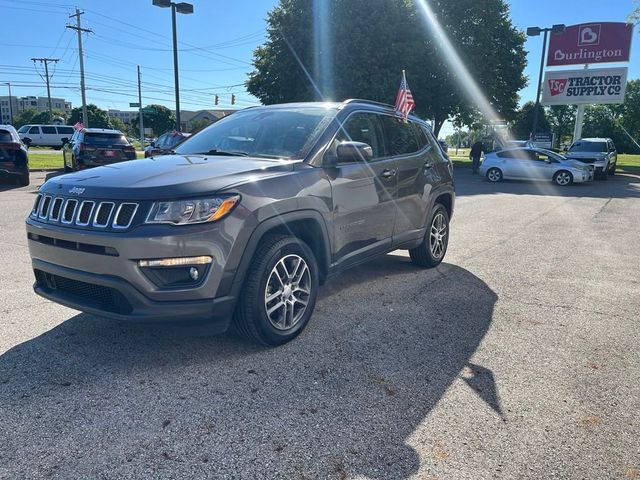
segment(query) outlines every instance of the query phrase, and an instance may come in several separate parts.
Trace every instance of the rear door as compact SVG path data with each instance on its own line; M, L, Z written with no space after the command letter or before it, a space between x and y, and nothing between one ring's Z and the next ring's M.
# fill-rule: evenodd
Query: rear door
M339 142L348 140L366 143L372 147L373 157L370 161L354 161L337 164L335 168L328 170L333 200L334 238L334 261L343 264L348 264L390 247L396 213L395 200L397 184L397 169L395 160L387 155L381 118L376 112L353 112L343 124L326 155L334 155Z
M398 171L398 178L396 199L397 215L395 220L393 236L403 240L406 236L410 237L424 227L428 210L431 191L439 180L438 165L434 148L440 148L429 143L424 132L413 122L389 115L383 115L382 119L384 128L385 142L388 152L395 160L396 167Z

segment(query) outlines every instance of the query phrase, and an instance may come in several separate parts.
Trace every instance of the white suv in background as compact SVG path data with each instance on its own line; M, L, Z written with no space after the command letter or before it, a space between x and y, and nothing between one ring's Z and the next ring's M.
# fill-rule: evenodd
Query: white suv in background
M613 141L609 138L583 138L574 142L568 150L566 154L566 158L577 160L588 165L592 165L597 176L605 181L609 175L614 175L616 171L617 159L617 151Z
M18 129L18 134L23 142L31 146L44 146L53 147L59 150L63 145L62 138L71 138L75 131L73 126L57 125L24 125Z

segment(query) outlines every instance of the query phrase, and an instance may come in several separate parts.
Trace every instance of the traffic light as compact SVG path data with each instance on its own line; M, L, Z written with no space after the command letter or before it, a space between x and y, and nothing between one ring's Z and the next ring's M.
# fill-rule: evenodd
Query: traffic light
M215 95L215 105L218 105L219 103L219 96L217 95Z
M236 99L235 94L232 94L231 97L231 104L234 105L235 105Z

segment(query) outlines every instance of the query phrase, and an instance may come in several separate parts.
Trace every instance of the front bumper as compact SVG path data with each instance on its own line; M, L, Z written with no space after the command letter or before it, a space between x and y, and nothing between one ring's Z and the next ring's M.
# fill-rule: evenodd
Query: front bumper
M36 277L35 292L43 297L72 308L115 319L148 322L194 321L199 320L212 321L219 325L221 331L227 329L236 299L227 291L221 291L220 286L228 245L215 239L225 239L222 226L200 226L189 230L172 228L164 225L141 227L125 233L97 232L44 224L30 218L27 223L28 244ZM194 256L209 255L213 260L203 279L193 286L167 287L158 286L138 265L138 260Z

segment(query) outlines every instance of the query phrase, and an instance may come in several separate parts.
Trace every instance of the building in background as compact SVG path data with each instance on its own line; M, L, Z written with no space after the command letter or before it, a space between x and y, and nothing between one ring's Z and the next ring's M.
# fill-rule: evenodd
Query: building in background
M38 112L43 112L48 111L48 98L31 96L22 97L14 96L0 96L0 123L7 124L10 120L10 108L9 101L11 101L14 117L23 111L29 109L34 109ZM51 97L52 109L65 113L66 115L70 115L72 108L72 104L64 99Z
M205 109L207 110L189 111L181 110L181 130L185 132L190 132L193 124L199 121L204 121L214 123L222 118L231 114L239 109ZM171 112L175 114L174 110Z
M122 121L122 122L130 124L137 118L138 112L137 110L128 110L126 111L114 109L110 109L107 111L107 115L112 118L116 118Z

